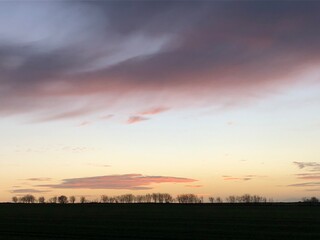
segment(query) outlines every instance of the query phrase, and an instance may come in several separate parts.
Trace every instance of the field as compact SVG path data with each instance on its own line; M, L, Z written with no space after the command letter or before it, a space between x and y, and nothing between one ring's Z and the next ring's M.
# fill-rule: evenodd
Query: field
M226 204L222 205L212 204L187 205L171 204L70 204L66 205L50 204L0 204L0 239L6 240L17 239L27 240L32 239L162 239L191 239L195 240L202 239L269 239L293 240L298 239L304 240L313 239L320 239L320 206L311 206L292 204L252 205Z

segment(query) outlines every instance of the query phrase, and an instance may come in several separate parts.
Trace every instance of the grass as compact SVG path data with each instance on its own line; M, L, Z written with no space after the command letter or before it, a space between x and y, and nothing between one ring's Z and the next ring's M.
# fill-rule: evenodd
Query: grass
M0 240L21 239L25 240L34 239L146 239L191 239L195 240L202 239L247 239L266 239L270 240L275 239L299 239L303 240L314 239L320 239L320 206L289 204L254 205L226 204L221 205L215 204L183 205L177 204L70 204L66 205L50 204L0 204Z

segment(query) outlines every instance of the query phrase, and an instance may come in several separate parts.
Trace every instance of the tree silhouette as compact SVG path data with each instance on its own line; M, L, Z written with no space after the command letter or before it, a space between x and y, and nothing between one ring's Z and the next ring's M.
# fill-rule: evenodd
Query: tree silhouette
M233 195L232 195L226 198L226 200L227 202L232 203L236 203L237 197Z
M311 203L316 204L314 203L319 203L319 199L315 197L310 197L312 198L304 198L301 200L305 203Z
M55 196L53 197L52 197L47 201L50 203L57 203L57 197Z
M26 195L20 198L20 202L25 203L34 203L36 199L33 195L29 194Z
M201 203L202 201L201 199L194 194L181 194L177 196L177 199L178 203L190 204L191 203Z
M81 204L86 203L86 198L83 196L81 196L80 199L80 203L83 203Z
M66 196L62 195L58 197L58 201L60 204L64 204L68 203L68 198Z
M70 196L69 198L69 202L73 204L75 203L76 199L76 197L74 196Z
M42 196L43 197L39 197L38 200L39 203L45 203L45 198Z

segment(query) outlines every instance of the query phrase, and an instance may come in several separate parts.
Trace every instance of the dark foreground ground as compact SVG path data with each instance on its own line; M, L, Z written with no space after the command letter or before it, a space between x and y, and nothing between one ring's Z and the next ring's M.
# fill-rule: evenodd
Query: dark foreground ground
M311 206L284 204L264 205L212 205L208 204L194 205L164 204L72 204L67 205L37 204L0 204L0 239L6 240L17 239L27 240L32 239L162 239L191 239L195 240L204 239L208 240L215 239L247 239L277 239L281 240L288 239L292 240L297 239L305 240L312 239L320 239L320 206Z

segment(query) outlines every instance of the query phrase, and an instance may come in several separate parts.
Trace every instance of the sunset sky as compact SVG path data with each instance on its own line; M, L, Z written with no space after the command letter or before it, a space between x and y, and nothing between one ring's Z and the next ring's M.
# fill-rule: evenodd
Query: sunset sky
M89 199L99 199L101 194L114 195L127 193L140 194L156 192L167 192L171 194L192 193L204 196L226 197L235 194L259 194L278 201L295 201L305 197L320 195L320 1L162 1L158 0L76 1L0 1L0 201L10 201L12 196L31 194L48 198L57 195L85 196Z

